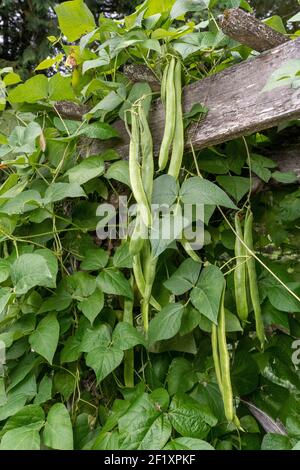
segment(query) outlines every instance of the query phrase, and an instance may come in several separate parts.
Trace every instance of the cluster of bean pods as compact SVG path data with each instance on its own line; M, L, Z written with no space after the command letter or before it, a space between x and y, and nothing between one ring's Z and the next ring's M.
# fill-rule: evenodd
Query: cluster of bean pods
M234 410L232 386L230 372L230 358L227 346L226 335L226 328L225 319L226 321L224 300L225 294L226 284L224 284L220 305L217 325L213 324L212 327L212 334L211 338L212 346L213 358L217 380L220 392L222 396L224 408L225 416L228 421L233 423L240 429L240 424Z
M170 150L171 152L171 157L168 170L168 174L172 176L176 179L178 178L181 167L184 150L184 130L182 110L182 83L181 76L182 72L181 61L172 57L170 61L167 65L164 70L161 88L162 101L165 108L165 126L163 138L160 149L159 156L159 170L164 170L168 163Z
M244 225L244 232L242 231L239 213L235 214L235 227L236 235L235 250L236 264L234 272L234 281L236 305L238 315L243 324L247 322L249 311L248 305L251 303L253 308L255 320L257 336L263 349L265 340L265 336L260 303L255 263L255 259L251 254L253 251L253 214L249 208L246 213Z
M130 179L133 195L137 203L135 227L130 240L130 251L133 256L133 269L134 279L142 299L141 311L144 331L147 335L149 320L149 304L157 310L161 308L152 295L152 289L155 278L157 263L157 258L153 256L150 243L147 234L152 222L151 205L154 172L153 145L152 137L147 118L140 99L131 109L131 134L129 158L129 169ZM181 169L184 150L184 130L182 108L182 83L181 79L182 69L180 60L171 57L164 70L161 86L161 96L165 111L165 122L164 133L159 154L159 170L163 171L169 163L168 174L172 176L177 180ZM247 286L249 282L249 290L255 316L257 335L263 347L265 337L260 308L254 258L248 255L247 246L251 252L253 248L252 232L253 216L248 209L243 233L238 213L235 217L235 229L237 234L235 247L236 265L234 273L235 292L237 312L243 324L247 321L248 313ZM218 324L212 324L212 348L215 370L218 384L222 397L226 419L240 428L239 421L235 413L230 373L230 357L226 341L225 310L224 301L226 285L224 285L219 309ZM181 240L182 245L186 252L196 261L200 261L199 257L192 249L187 240ZM132 368L133 357L130 355L128 372L124 375L128 385L133 383ZM132 314L132 304L125 306L124 316L128 317L128 308Z
M133 271L136 284L142 298L142 306L141 311L144 330L147 334L149 321L149 303L157 310L160 310L160 306L152 296L152 288L155 277L157 259L152 254L150 243L147 234L152 222L151 204L154 172L153 145L152 137L147 118L143 105L141 100L131 108L131 136L129 154L129 172L132 192L137 204L135 227L131 237L129 247L130 251L133 256Z

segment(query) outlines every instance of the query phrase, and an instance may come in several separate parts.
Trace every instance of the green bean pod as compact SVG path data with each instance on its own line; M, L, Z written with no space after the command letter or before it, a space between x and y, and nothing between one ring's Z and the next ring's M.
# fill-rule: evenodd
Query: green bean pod
M242 429L239 420L234 411L232 387L230 373L230 359L227 346L226 335L225 308L224 301L226 284L225 284L222 294L219 311L218 320L218 325L212 324L212 331L211 338L213 359L218 386L223 399L224 411L227 421L234 423L241 431Z
M130 144L129 155L129 169L130 181L133 194L135 199L139 206L139 209L142 219L147 227L151 225L151 212L145 191L143 186L140 166L139 162L140 142L140 136L138 118L134 109L131 113L132 127Z
M154 164L153 153L153 142L151 133L146 115L144 110L142 106L139 106L138 114L139 118L140 130L141 148L142 154L142 180L144 189L149 205L151 205L152 194L153 188Z
M163 104L165 105L166 101L166 87L168 72L169 66L169 62L168 62L164 69L161 84L161 99Z
M255 263L255 259L249 253L250 257L247 261L247 269L249 282L250 294L252 304L254 312L256 327L256 332L262 348L263 350L265 339L265 334L264 327L261 310L257 278ZM248 248L253 252L253 213L248 210L246 216L244 230L244 241Z
M223 388L221 370L220 365L219 352L218 343L217 326L214 324L212 324L212 331L211 338L212 348L213 358L215 370L217 381L221 395L222 395L223 398Z
M238 213L236 213L235 218L235 229L237 236L235 242L235 246L236 266L234 270L234 279L235 299L237 312L240 319L244 324L247 320L248 316L248 307L247 296L246 279L247 267L245 262L247 254L246 250L244 246L240 240L244 241L243 240L243 234Z
M186 252L194 261L199 262L201 263L202 261L200 257L198 255L193 249L188 241L184 238L180 240L180 242L182 246Z
M168 174L172 176L176 179L178 178L182 163L183 156L184 150L184 127L183 123L182 102L182 87L181 72L182 74L181 62L178 60L175 67L174 79L176 102L176 119L174 135L172 150Z
M133 257L133 271L137 287L143 299L145 295L145 280L142 268L140 254L139 254ZM159 311L161 310L161 306L153 296L151 296L150 299L150 303L155 310Z
M172 57L168 68L168 72L166 80L166 92L165 119L165 126L163 138L160 149L159 156L159 168L162 172L166 166L168 161L169 153L172 143L175 129L176 107L176 98L175 93L174 78L175 58Z
M141 259L140 254L138 254L133 257L133 271L137 287L142 297L144 296L145 286L145 281L141 263Z
M148 331L149 321L149 306L153 285L155 278L157 262L157 258L153 258L151 251L150 254L146 257L144 261L145 271L144 277L145 281L145 287L143 299L142 304L142 315L144 330L146 332Z
M137 212L135 223L135 227L131 236L129 244L129 251L132 256L136 255L142 250L144 242L147 237L147 228L144 224L139 212Z
M224 298L225 296L225 286L224 288L221 300L217 330L219 351L219 356L221 373L222 383L223 399L225 415L228 421L232 422L234 418L233 397L232 390L230 372L230 359L227 346L226 337L225 314Z
M134 351L132 347L131 349L124 351L124 383L126 387L130 388L134 388ZM133 325L133 300L125 298L124 302L123 321ZM133 279L131 276L130 283L132 287L133 284Z

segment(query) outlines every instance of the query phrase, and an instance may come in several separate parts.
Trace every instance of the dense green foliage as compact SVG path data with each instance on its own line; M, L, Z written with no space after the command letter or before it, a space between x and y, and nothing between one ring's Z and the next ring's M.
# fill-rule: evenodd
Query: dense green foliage
M0 7L0 67L11 65L20 72L24 78L33 72L35 66L45 57L50 53L49 41L47 41L47 36L57 35L57 27L56 18L53 10L54 6L63 1L51 0L2 0ZM132 12L138 3L138 0L88 0L86 3L97 19L101 13L105 16L120 18ZM279 0L251 0L250 3L259 17L264 18L271 15L279 15L284 18L288 18L297 12L297 0L291 0L285 1Z
M45 57L50 53L49 41L46 36L57 35L57 26L56 17L54 11L54 6L63 2L55 0L2 0L0 6L0 66L4 67L8 65L12 66L20 71L24 77L28 74L32 73L35 66ZM93 13L97 18L101 14L114 17L120 17L133 11L138 1L118 0L88 0L87 4Z
M196 252L189 249L182 239L151 239L151 252L155 273L147 311L149 327L145 327L143 305L129 240L100 240L96 232L100 219L97 209L102 202L115 202L118 195L135 193L127 161L121 159L114 147L117 132L111 124L118 118L124 119L133 139L135 106L142 106L141 119L146 119L152 101L159 97L147 83L132 84L124 73L124 64L146 64L160 81L168 61L175 57L182 67L182 85L187 85L248 58L252 51L226 37L218 28L216 18L226 7L238 6L250 10L246 0L204 0L200 2L147 0L121 22L102 17L97 22L83 0L63 2L55 8L62 36L50 37L55 53L37 67L38 73L25 82L11 69L2 69L0 85L1 127L0 139L1 177L0 198L0 346L5 345L6 363L0 373L0 449L38 449L42 446L57 449L292 449L300 439L300 377L297 366L300 331L300 266L299 257L300 191L294 173L281 173L272 159L264 155L281 130L272 130L203 150L184 154L179 175L161 173L155 160L152 203L178 205L204 203L204 247ZM254 251L244 255L250 281L246 319L238 318L234 272L239 268L234 227L237 212L246 244ZM90 111L79 121L63 118L55 103L60 100L89 105ZM210 338L217 327L223 380L223 398L220 392L218 374ZM205 103L196 103L183 117L186 129L192 122L205 119ZM265 192L251 193L253 175L270 184ZM95 150L93 139L109 140L110 148L100 153ZM258 309L263 318L266 342L257 326ZM239 419L232 420L223 404L227 400ZM295 70L293 77L286 79L285 86L296 86L297 75ZM45 76L49 67L54 72L62 66L66 72ZM257 276L258 298L254 296L254 268ZM249 231L250 206L254 215L253 230ZM270 23L282 29L283 25L277 18ZM283 184L272 190L274 182ZM234 399L227 393L231 386Z

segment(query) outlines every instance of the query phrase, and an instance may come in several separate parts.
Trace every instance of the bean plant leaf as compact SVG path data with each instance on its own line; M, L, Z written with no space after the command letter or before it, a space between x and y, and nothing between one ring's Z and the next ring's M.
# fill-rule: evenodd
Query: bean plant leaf
M118 137L119 135L118 131L108 124L106 123L100 122L96 122L91 124L83 126L76 134L78 136L83 135L89 138L94 139L106 140L114 137Z
M194 385L197 381L197 376L194 369L193 364L188 360L182 357L178 357L173 359L170 365L167 378L168 386L168 390L171 396L177 393L184 393L189 391ZM182 377L186 378L183 382Z
M229 310L225 309L225 328L227 332L243 331L243 329L237 316L230 312ZM212 329L212 321L207 318L206 316L202 315L201 316L198 323L200 328L201 329L206 332L211 333Z
M145 340L142 334L133 326L128 323L123 321L123 322L118 323L115 329L112 336L112 341L115 347L120 348L118 349L125 350L130 349L139 344L145 345Z
M282 18L278 15L274 15L270 17L263 20L265 24L266 24L275 30L282 34L287 34Z
M126 120L130 123L131 122L130 117L130 113L128 112L132 106L137 100L141 100L143 106L145 110L146 114L148 114L150 107L152 99L152 95L150 85L146 83L135 83L132 88L127 98L121 108L119 112L121 119Z
M2 435L14 429L20 428L27 427L28 430L32 429L38 431L43 427L45 419L45 415L43 410L39 405L33 404L35 405L28 405L23 408L14 415L9 418L1 431Z
M52 378L46 375L44 375L39 384L38 392L34 400L34 404L38 405L46 402L51 399L52 395Z
M261 446L261 450L291 450L293 446L292 442L291 441L288 436L281 435L277 434L267 433L264 437Z
M181 240L183 236L183 232L184 228L190 225L190 221L183 212L180 204L176 204L169 210L165 206L162 210L162 217L158 212L155 214L151 228L150 238L151 238L152 253L154 257L157 257L173 244L175 240Z
M40 450L40 438L39 431L29 426L24 426L9 431L5 433L1 440L0 446L0 450Z
M108 253L103 249L99 248L91 248L86 250L84 254L84 258L81 263L81 269L84 270L89 271L93 271L98 270L105 267L107 264L109 257Z
M210 450L214 450L213 446L207 442L203 440L190 437L178 437L180 438L172 439L164 448L164 450L200 450L198 451L205 450L203 451Z
M82 271L78 271L71 276L67 280L67 289L73 298L80 301L89 296L94 292L97 286L96 278L87 273Z
M103 293L100 289L96 289L91 295L80 302L78 303L78 307L81 312L90 320L91 324L94 322L95 318L96 318L103 308L104 304L104 297Z
M199 177L193 177L186 180L183 184L180 190L180 196L183 203L188 204L197 204L218 205L226 207L233 209L237 209L235 205L228 196L225 192L216 185L209 181Z
M70 183L77 183L81 185L92 179L97 177L104 173L104 162L101 156L94 156L94 157L90 157L84 160L76 166L70 169L66 174L68 177Z
M67 291L63 290L56 290L57 293L45 299L45 300L42 304L39 309L39 313L43 313L51 311L55 311L58 312L64 310L66 310L70 305L72 301L72 297Z
M76 101L76 96L72 84L72 80L70 76L65 77L59 73L57 73L50 78L49 77L48 86L49 101L59 101L63 100L70 101Z
M56 202L66 198L70 198L85 197L85 193L79 184L75 182L71 183L52 183L47 189L45 193L44 202L45 206L47 204Z
M265 281L265 291L267 295L272 306L278 310L285 312L300 312L300 302L294 297L290 293L290 292L269 275ZM287 287L297 295L300 290L300 283L286 283Z
M33 103L46 98L48 93L48 78L44 75L40 74L28 79L24 84L19 85L10 91L8 95L8 101L11 103L23 103L21 102Z
M87 354L86 361L87 365L93 369L96 375L98 384L119 366L123 359L124 354L122 350L116 347L112 347L108 348L98 347Z
M129 282L125 277L123 273L111 268L107 268L101 272L97 278L97 282L100 287L104 293L124 296L130 299L134 298L133 297L132 289Z
M123 416L118 421L118 426L120 434L120 439L121 449L133 450L134 449L144 450L149 448L160 449L165 445L171 435L172 429L171 425L167 416L161 413L158 406L151 400L148 394L141 394L131 405Z
M90 32L94 30L96 26L94 18L91 12L83 0L74 0L70 1L66 1L55 7L55 11L57 15L60 28L62 32L66 37L69 42L75 41L85 34Z
M219 176L216 178L219 185L220 184L238 203L249 191L250 187L250 183L249 178L247 178L236 176Z
M183 436L202 439L206 437L211 427L217 423L217 420L208 407L202 405L192 398L185 394L176 394L174 397L170 405L169 416L172 424L176 431Z
M80 351L86 352L90 352L99 347L107 348L111 342L111 330L108 325L104 323L100 323L92 328L87 328L84 332L81 341L80 347Z
M217 266L211 265L203 269L198 282L191 293L191 300L196 309L215 324L217 324L217 322L221 297L224 287L224 277L220 269Z
M121 245L117 248L113 258L113 263L115 267L120 268L132 268L133 261L133 257L129 251L129 242L126 242Z
M268 158L258 154L251 154L251 170L260 178L264 181L267 182L269 181L272 175L270 169L275 168L276 168L277 164L272 160Z
M73 362L77 360L80 357L81 353L81 341L75 336L69 336L61 352L60 357L60 362L62 363Z
M46 258L44 257L42 252L38 253L26 254L20 255L12 265L11 270L11 278L14 285L16 294L19 295L27 293L32 288L36 286L51 287L56 287L56 280L57 264L53 259L54 255L50 252L51 261L53 260L52 266Z
M53 449L62 450L73 450L73 435L72 426L69 414L65 406L61 403L55 403L50 409L47 416L47 420L45 426L43 434L43 441L46 446Z
M53 119L53 123L56 129L58 129L61 133L69 135L75 134L76 132L80 127L80 122L75 120L70 119L66 119L62 120L58 117L54 117Z
M288 22L299 22L300 20L300 12L298 13L288 20Z
M178 195L178 186L175 179L170 175L162 175L155 179L153 185L152 204L157 204L158 206L165 205L169 208L174 203Z
M130 188L131 187L130 183L128 162L123 160L120 160L122 161L112 163L110 167L108 169L105 175L105 178L109 179L113 179L117 181L121 181L119 182L125 184Z
M105 176L108 179L113 179L121 182L129 187L131 187L130 183L128 162L123 160L121 161L115 162L111 164L106 173Z
M182 304L178 303L169 304L162 309L151 321L149 326L148 337L148 341L150 345L158 341L165 340L171 338L177 334L180 328L184 308Z
M11 215L18 214L22 214L37 209L42 203L42 199L40 195L37 191L33 190L27 190L17 195L13 198L9 199L2 205L1 210L5 213Z
M36 352L42 356L51 364L52 364L53 357L57 347L59 336L59 324L56 317L56 313L50 313L43 319L39 323L37 327L34 332L30 335L29 340L31 346Z
M14 295L11 289L9 288L0 288L0 313L1 315L7 305L14 296Z
M297 180L297 176L295 172L294 171L284 172L276 171L272 173L272 178L281 183L286 184L291 184L296 182Z
M23 357L13 369L10 374L10 382L6 389L8 393L9 392L17 388L22 382L25 378L29 376L42 361L42 359L31 352Z
M165 280L164 286L174 294L177 295L181 295L193 288L196 284L200 273L201 267L201 263L195 261L191 259L187 259L178 268L166 282Z

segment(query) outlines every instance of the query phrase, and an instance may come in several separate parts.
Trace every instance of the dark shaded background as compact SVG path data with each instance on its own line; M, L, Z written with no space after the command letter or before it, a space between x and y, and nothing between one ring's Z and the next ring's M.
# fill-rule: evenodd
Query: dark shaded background
M57 34L55 17L53 9L54 5L63 1L55 0L0 0L0 68L10 65L25 75L33 71L34 67L49 54L49 43L47 36ZM287 19L300 10L297 0L250 0L250 4L255 7L257 16L262 17L278 14L285 19ZM143 0L86 0L87 4L97 18L101 12L106 16L121 17L133 11L138 3L139 5Z
M47 36L57 34L55 16L53 8L56 4L61 3L65 0L0 0L0 68L6 65L10 65L16 68L21 68L32 70L34 66L46 57L49 50L49 43ZM140 1L138 0L86 0L87 4L97 18L101 12L108 16L120 17L132 11Z

